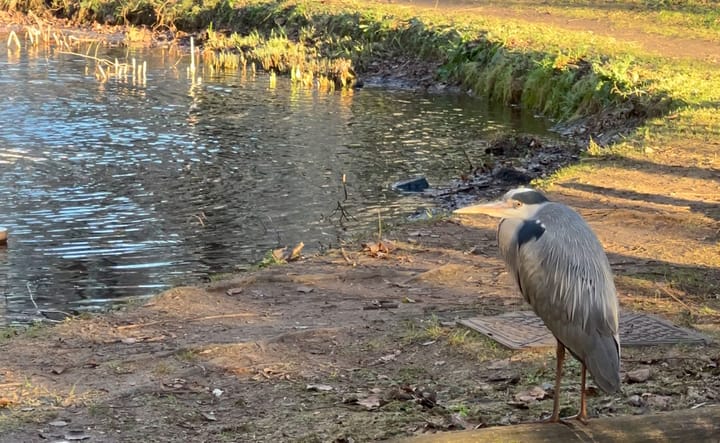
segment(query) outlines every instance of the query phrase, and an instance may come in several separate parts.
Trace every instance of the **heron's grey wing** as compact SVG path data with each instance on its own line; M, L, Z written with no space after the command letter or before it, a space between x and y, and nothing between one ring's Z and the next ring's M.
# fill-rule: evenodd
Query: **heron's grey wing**
M516 262L517 272L516 277L524 296L554 335L578 358L583 361L600 388L607 392L616 392L620 386L619 369L618 305L612 275L606 255L595 235L579 215L567 207L554 203L545 205L535 216L542 223L543 231L541 235L518 241Z

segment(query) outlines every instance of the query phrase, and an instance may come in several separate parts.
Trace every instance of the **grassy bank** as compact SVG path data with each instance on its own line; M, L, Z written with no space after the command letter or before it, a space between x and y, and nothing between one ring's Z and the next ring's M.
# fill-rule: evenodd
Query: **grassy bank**
M714 67L695 61L668 61L644 52L641 48L590 33L570 31L511 19L465 13L461 10L436 10L432 8L344 1L307 1L285 0L275 2L251 0L170 3L153 0L136 2L120 0L81 2L57 0L48 8L44 2L3 0L4 8L69 17L79 22L94 21L149 26L153 28L205 33L205 61L216 69L237 69L251 62L269 70L290 74L298 81L310 83L315 79L329 79L337 86L352 86L356 80L355 72L365 73L380 61L401 60L437 65L437 80L457 84L489 99L524 107L556 119L565 120L615 110L614 118L637 122L647 117L659 116L685 106L702 106L720 101L720 72ZM675 2L667 11L653 11L645 26L678 34L683 27L706 30L702 35L711 35L719 27L715 10L695 1ZM615 13L629 20L638 19L638 9L653 7L652 2L631 1L625 14ZM566 14L581 16L593 10L591 2L570 2L577 7L566 10Z

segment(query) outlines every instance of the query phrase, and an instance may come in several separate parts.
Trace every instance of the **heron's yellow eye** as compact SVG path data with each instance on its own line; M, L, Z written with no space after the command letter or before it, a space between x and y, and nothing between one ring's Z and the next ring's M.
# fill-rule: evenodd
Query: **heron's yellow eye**
M522 206L523 204L522 202L515 200L513 202L513 206L514 208L518 208Z

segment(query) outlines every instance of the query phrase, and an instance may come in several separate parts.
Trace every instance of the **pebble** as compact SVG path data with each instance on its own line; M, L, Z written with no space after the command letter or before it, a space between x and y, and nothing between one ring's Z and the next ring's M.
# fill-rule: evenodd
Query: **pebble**
M627 378L628 382L633 383L642 383L646 381L650 378L650 368L641 368L627 372Z
M641 407L643 403L642 400L641 396L637 395L633 395L628 398L627 403L631 406L637 407Z

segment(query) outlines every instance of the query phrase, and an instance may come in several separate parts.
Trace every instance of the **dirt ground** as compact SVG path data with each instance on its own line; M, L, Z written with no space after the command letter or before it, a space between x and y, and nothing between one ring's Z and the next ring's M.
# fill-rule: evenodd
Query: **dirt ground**
M378 256L355 245L323 255L243 274L203 287L182 287L165 292L146 304L0 338L0 442L82 440L91 442L234 441L375 441L424 433L531 421L551 412L554 350L512 352L454 323L459 319L528 308L512 287L496 252L494 220L479 218L475 220L442 220L406 225L387 235L396 249ZM597 232L607 250L614 269L623 309L651 312L720 340L720 163L720 138L697 138L660 149L645 158L600 160L564 176L550 189L549 196L577 208ZM702 347L674 346L623 350L622 367L626 380L620 393L610 396L591 389L590 416L634 414L699 407L720 402L720 347L714 344ZM561 396L564 415L576 412L579 386L579 364L568 361ZM637 34L632 39L651 41L654 37Z

